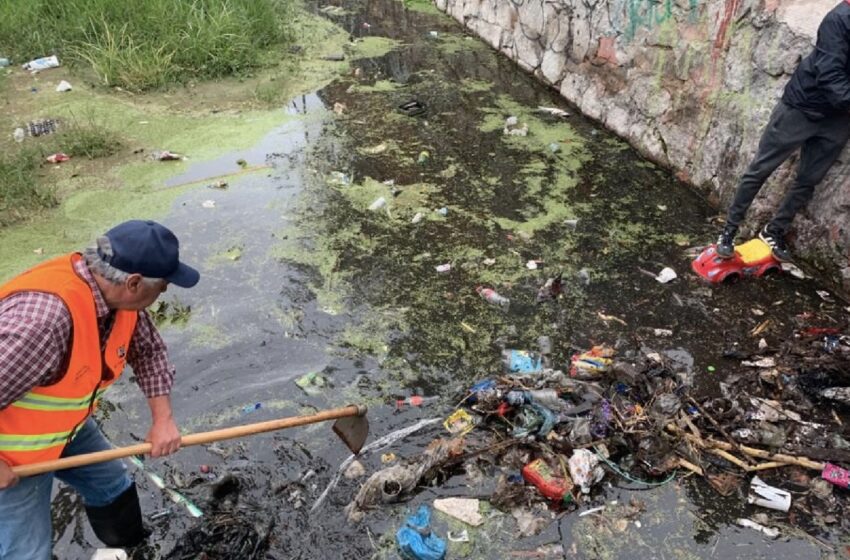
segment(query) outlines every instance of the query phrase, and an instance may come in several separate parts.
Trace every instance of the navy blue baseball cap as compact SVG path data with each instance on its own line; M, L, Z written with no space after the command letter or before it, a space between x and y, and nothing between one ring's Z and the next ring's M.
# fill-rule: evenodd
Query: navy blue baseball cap
M171 230L156 222L148 220L132 220L119 224L104 234L109 239L112 249L112 256L107 258L98 251L101 257L112 266L122 271L132 274L138 274L150 278L160 278L181 287L190 288L199 282L200 275L197 270L179 261L179 241Z

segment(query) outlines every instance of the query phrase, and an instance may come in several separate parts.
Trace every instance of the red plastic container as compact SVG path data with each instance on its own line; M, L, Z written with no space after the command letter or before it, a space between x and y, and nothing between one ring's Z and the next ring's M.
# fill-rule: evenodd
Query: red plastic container
M552 469L548 463L542 459L536 459L522 468L522 475L526 482L534 485L540 492L544 496L550 500L567 504L573 502L573 496L572 491L574 486L568 474Z

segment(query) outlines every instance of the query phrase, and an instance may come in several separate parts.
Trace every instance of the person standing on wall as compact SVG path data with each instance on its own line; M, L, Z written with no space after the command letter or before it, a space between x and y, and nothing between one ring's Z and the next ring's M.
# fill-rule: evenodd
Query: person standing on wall
M180 447L181 437L172 416L170 395L175 369L168 359L166 347L146 310L171 284L189 288L199 281L199 272L179 261L178 240L172 232L156 222L133 220L114 227L82 253L71 253L43 262L0 286L0 560L48 560L52 559L51 492L55 476L78 491L95 534L107 545L120 548L136 546L146 538L137 491L123 461L117 460L18 479L11 467L104 450L112 448L91 416L97 402L107 387L116 381L128 363L149 403L153 422L147 436L153 457L168 455Z
M728 259L735 254L734 239L750 205L766 180L797 148L801 149L796 178L770 222L760 230L759 236L771 249L774 257L780 261L789 261L791 257L785 238L796 213L810 201L816 187L836 160L850 137L850 0L844 0L826 15L818 27L815 50L801 61L784 90L782 98L773 110L768 123L763 131L756 154L740 180L716 248L718 256Z

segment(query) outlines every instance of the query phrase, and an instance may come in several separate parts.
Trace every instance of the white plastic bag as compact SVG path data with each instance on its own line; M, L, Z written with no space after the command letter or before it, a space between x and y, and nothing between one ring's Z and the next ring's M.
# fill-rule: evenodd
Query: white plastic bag
M575 485L580 486L583 493L588 494L592 486L599 482L604 476L604 472L600 466L598 457L592 452L586 449L576 449L573 453L568 462L569 469L571 478Z

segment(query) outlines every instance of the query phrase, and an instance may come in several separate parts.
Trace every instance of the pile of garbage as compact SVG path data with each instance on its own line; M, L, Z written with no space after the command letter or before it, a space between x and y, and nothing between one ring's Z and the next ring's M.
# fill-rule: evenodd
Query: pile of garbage
M448 438L435 440L423 454L388 466L368 478L346 510L350 521L359 521L371 508L408 499L420 488L438 483L463 470L471 478L485 476L477 461L486 459L496 480L488 500L492 506L515 517L522 536L537 534L553 521L552 511L565 513L587 507L604 479L622 479L635 488L659 486L685 476L701 476L722 496L737 494L746 502L784 513L795 507L795 519L815 520L814 525L847 524L846 516L839 515L848 497L850 448L841 414L850 408L850 339L836 328L803 331L775 350L760 342L756 355L731 350L726 357L733 360L719 396L698 398L693 387L693 361L684 350L655 351L647 347L626 351L602 345L575 354L564 370L550 368L545 354L513 350L504 351L504 373L475 383L459 400L460 404L443 422ZM437 509L463 521L478 517L477 499L453 498L458 502ZM776 537L780 531L762 524L770 520L756 515L759 522L741 518L739 524Z

